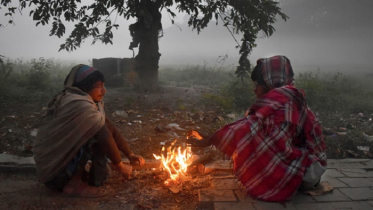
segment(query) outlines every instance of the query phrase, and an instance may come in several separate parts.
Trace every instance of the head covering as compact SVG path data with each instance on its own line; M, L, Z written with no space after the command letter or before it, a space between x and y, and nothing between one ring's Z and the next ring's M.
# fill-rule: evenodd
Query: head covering
M294 74L291 65L290 60L285 56L279 55L268 58L262 58L257 60L257 65L261 66L262 73L264 82L272 89L287 85L292 85L293 81L293 76Z
M93 67L86 65L82 65L77 71L76 73L74 82L75 84L80 82L86 78L87 76L96 71L97 71L97 69Z

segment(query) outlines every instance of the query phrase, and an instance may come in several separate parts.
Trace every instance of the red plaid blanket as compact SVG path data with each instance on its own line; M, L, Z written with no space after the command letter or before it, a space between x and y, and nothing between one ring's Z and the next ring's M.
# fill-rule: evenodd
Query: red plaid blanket
M225 153L231 156L234 162L234 170L237 177L246 189L247 194L260 200L281 202L288 200L294 195L301 184L306 167L310 166L315 161L320 161L321 165L326 165L325 145L321 128L313 113L306 104L303 93L294 87L290 86L284 86L272 90L256 101L254 105L250 108L250 114L247 116L223 127L216 132L211 137L211 142L218 148Z

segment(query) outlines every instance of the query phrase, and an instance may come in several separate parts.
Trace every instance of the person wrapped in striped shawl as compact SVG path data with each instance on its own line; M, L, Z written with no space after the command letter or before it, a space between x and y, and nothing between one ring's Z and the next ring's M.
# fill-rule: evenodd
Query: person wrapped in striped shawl
M234 163L234 172L238 179L243 185L248 195L259 200L275 202L283 202L289 200L297 191L301 187L311 189L319 183L321 176L326 169L326 153L324 140L321 127L314 114L307 105L304 92L294 86L293 72L290 61L286 56L274 56L272 57L259 59L252 73L251 78L254 84L253 91L257 98L253 105L249 108L244 117L219 129L213 135L197 140L192 138L188 141L194 146L207 146L213 144L221 151L231 157ZM198 138L199 133L195 131L190 131L187 136Z

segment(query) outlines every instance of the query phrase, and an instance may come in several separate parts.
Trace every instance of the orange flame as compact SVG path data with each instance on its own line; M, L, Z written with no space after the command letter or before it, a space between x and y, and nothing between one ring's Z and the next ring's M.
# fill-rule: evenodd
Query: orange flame
M189 164L188 160L190 159L191 155L190 149L189 148L185 149L182 151L181 147L175 148L172 149L172 144L171 146L167 148L167 153L166 158L163 154L160 156L153 154L153 155L157 160L161 160L162 165L161 167L167 171L169 175L171 180L164 181L166 185L170 183L170 181L178 182L179 180L184 178L186 175L187 169ZM163 146L162 151L164 151L164 147Z

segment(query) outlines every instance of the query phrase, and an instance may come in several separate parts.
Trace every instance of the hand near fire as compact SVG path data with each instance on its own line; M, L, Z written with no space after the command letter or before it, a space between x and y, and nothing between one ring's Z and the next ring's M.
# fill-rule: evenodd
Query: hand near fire
M193 147L206 147L211 145L210 141L208 137L206 138L202 137L198 131L192 130L187 133L187 138L186 143L190 144Z
M145 160L142 156L138 155L136 155L132 153L133 154L130 154L128 158L130 161L131 165L139 165L141 166L145 164Z
M203 138L198 131L192 130L188 132L187 131L187 136L188 140L190 138L194 138L199 140L203 139Z

